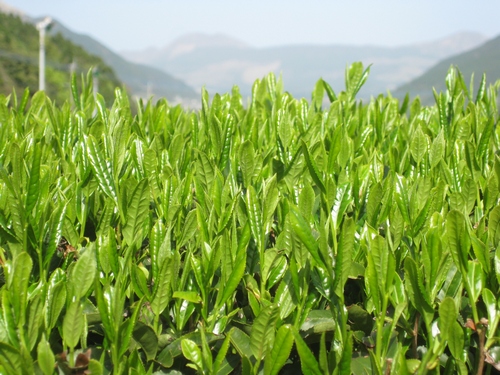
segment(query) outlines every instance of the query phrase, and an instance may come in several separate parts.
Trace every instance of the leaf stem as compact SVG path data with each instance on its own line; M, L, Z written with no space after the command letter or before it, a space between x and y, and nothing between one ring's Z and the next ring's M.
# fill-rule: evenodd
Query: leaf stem
M483 374L484 366L485 355L484 351L485 351L484 347L485 341L485 331L483 326L482 328L482 323L480 326L478 323L478 327L477 332L479 336L478 360L477 372L476 373L477 375L481 375Z

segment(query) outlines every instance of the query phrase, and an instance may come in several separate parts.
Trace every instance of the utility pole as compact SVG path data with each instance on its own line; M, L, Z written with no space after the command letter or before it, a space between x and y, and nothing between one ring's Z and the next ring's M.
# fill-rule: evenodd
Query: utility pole
M50 17L46 17L40 22L36 26L39 31L40 38L39 47L39 91L45 90L45 33L47 29L51 26L53 22Z

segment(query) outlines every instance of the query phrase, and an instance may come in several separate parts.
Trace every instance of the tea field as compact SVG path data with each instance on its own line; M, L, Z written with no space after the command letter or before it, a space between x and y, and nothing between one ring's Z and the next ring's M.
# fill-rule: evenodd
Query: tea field
M102 96L93 97L89 79L72 80L72 94L65 103L56 103L43 93L0 96L0 371L4 374L369 374L491 374L500 370L500 141L498 99L499 82L487 88L484 76L478 92L472 92L454 67L445 78L448 91L436 93L434 106L422 106L418 98L399 100L383 94L364 103L355 96L370 73L358 62L347 69L345 90L336 94L326 82L318 80L310 100L293 98L283 89L283 82L272 74L254 83L251 100L245 104L236 86L230 94L201 94L202 108L196 112L169 105L165 100L130 103L126 94L117 89L113 103L105 103Z

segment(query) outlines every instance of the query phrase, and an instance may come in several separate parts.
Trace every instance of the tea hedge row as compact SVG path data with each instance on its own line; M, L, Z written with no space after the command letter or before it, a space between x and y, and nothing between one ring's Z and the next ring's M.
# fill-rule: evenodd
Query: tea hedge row
M383 94L364 103L355 97L369 73L357 62L346 71L346 89L337 95L325 81L319 79L310 100L292 98L273 74L255 82L250 102L245 106L236 86L231 94L202 95L202 110L195 112L171 106L164 100L137 103L134 114L126 95L119 90L110 108L99 95L94 99L89 82L72 83L72 101L58 106L41 92L0 98L0 254L3 272L0 308L0 369L4 373L174 374L178 373L249 374L303 373L308 374L425 374L484 373L500 368L500 347L498 342L500 261L500 172L497 93L500 83L486 88L484 76L478 93L471 93L459 72L452 68L446 78L447 92L435 93L436 105L423 108L418 99L401 101Z

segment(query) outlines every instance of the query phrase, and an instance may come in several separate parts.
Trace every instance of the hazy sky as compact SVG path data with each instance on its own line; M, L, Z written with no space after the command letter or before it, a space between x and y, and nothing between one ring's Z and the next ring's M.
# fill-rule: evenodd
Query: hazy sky
M227 34L257 47L304 43L327 44L366 44L392 46L436 39L460 31L476 31L490 37L500 34L500 0L347 0L254 0L250 1L228 0L18 0L3 0L8 4L18 8L33 16L52 15L72 30L90 35L116 51L141 49L149 46L162 47L181 35L196 32Z

